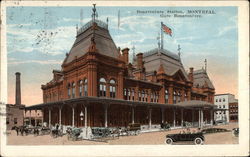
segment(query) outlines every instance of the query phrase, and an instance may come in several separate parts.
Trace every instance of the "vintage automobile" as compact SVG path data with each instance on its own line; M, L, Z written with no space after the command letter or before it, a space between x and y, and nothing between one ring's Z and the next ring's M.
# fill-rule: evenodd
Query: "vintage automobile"
M126 131L127 131L127 135L138 135L140 132L141 127L140 123L130 123L127 128Z
M166 144L173 144L173 142L184 141L194 141L194 144L199 145L203 144L203 143L205 139L202 132L199 132L195 133L184 133L174 134L170 134L166 135L166 141L165 139Z

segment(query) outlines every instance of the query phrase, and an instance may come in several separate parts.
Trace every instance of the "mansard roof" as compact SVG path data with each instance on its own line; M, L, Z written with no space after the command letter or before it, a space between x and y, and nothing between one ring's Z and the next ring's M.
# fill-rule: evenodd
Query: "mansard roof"
M165 49L160 49L156 48L149 51L145 52L144 52L143 56L144 54L144 58L145 57L152 55L154 55L158 53L164 54L165 55L173 59L180 61L180 59L178 55L171 52Z
M182 64L179 56L167 50L163 49L154 49L144 53L143 54L144 65L146 69L146 72L154 71L158 71L158 68L159 70L161 64L163 65L164 71L167 75L172 76L176 74L176 72L181 71L183 74L186 80L189 81L188 75L187 74Z
M200 70L195 70L193 76L194 80L193 85L195 87L199 87L199 88L203 87L207 87L206 86L211 89L215 89L211 81L208 76L206 71L203 69L198 69Z
M119 54L118 53L117 48L110 34L108 29L107 24L99 20L95 20L95 24L96 22L97 26L95 30L93 28L93 20L91 20L81 28L78 30L76 38L74 43L69 53L64 62L66 64L72 62L75 58L76 57L78 58L86 54L91 44L91 39L94 35L94 40L96 44L96 47L98 51L98 53L111 57L117 58Z

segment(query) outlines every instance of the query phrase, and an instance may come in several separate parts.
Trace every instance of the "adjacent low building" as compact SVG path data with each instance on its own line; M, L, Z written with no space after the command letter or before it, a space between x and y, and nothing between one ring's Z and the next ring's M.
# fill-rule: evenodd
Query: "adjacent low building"
M221 122L228 123L231 121L235 121L235 119L238 119L238 101L233 94L227 93L223 94L216 94L214 100L214 104L216 105L218 109L222 109L217 111L216 110L215 117L215 121Z
M238 101L236 98L234 101L229 103L229 122L238 122Z
M41 111L39 110L34 110L32 111L25 111L24 118L24 123L25 125L40 126L42 125L42 121L43 117L42 119L43 116Z
M11 129L14 126L22 126L24 123L24 113L25 105L22 105L21 102L21 82L20 75L21 75L18 71L16 74L16 96L15 94L16 99L14 100L16 100L15 104L6 104L6 114L7 112L6 122L7 130Z

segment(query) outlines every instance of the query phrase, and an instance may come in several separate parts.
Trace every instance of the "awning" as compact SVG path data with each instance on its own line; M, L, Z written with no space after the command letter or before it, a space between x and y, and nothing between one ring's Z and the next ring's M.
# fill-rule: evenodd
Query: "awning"
M217 106L215 105L205 101L195 100L188 100L190 101L185 101L177 103L176 105L183 107L192 108L205 108L203 107L212 108L210 107L214 108Z
M60 101L45 103L38 104L30 106L25 107L26 110L30 110L41 109L45 107L49 107L58 106L66 104L80 104L87 105L91 103L106 104L115 104L124 105L135 106L139 106L158 107L182 107L175 104L164 104L153 102L134 101L120 99L116 99L104 97L98 97L86 96L82 96L84 97L69 99Z

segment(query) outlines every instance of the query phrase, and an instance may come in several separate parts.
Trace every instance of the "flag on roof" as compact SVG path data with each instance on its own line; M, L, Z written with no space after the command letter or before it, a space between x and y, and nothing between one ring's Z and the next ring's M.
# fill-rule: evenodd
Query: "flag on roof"
M171 36L172 36L172 32L171 28L170 28L164 24L162 22L162 26L161 26L163 31L167 34Z

